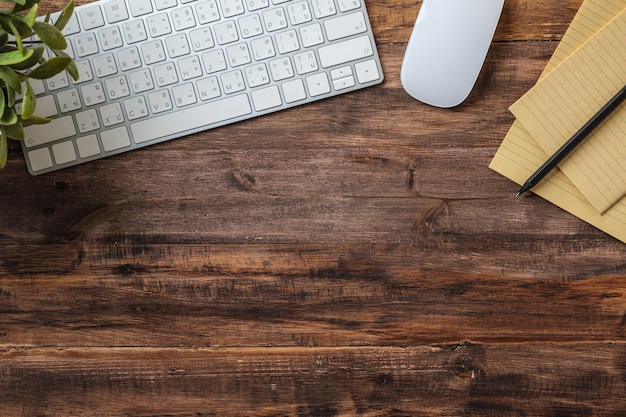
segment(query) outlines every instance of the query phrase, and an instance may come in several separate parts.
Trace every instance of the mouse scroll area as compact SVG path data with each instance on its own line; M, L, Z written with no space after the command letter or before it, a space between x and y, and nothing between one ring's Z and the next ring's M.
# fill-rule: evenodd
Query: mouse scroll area
M470 93L477 79L487 54L503 8L504 0L424 0L408 43L401 69L401 82L407 93L416 99L432 106L448 108L461 104Z

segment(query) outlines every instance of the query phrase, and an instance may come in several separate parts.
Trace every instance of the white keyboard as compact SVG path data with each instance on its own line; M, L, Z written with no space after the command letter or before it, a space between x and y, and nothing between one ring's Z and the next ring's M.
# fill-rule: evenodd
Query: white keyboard
M75 8L74 16L64 30L68 43L67 53L73 57L79 69L80 77L75 83L66 72L45 81L31 80L38 96L35 114L53 119L49 124L28 126L22 146L30 173L36 175L60 169L190 134L374 85L383 81L383 75L364 0L102 0Z

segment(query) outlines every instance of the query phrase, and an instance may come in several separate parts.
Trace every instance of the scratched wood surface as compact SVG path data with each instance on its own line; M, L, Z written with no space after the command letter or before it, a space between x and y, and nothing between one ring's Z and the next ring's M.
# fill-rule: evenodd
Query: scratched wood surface
M472 96L457 109L439 110L418 103L404 93L398 80L401 60L420 1L368 0L368 6L386 78L381 86L42 176L28 176L20 149L12 143L7 168L0 173L0 416L626 416L626 245L532 195L515 199L516 185L486 168L513 120L506 108L534 84L582 1L507 0L490 53ZM61 8L62 1L42 1L41 10Z

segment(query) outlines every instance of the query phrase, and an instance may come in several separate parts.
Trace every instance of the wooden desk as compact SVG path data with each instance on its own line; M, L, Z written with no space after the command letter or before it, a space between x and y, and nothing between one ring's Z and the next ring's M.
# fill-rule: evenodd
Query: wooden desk
M513 120L506 108L534 84L582 1L507 0L491 50L474 92L462 106L447 111L414 102L402 89L399 80L400 63L420 2L367 1L387 80L381 86L39 177L28 176L21 151L13 144L0 181L0 411L1 416L611 416L626 415L626 246L532 194L514 199L518 186L486 168ZM63 4L56 0L42 2L42 9Z

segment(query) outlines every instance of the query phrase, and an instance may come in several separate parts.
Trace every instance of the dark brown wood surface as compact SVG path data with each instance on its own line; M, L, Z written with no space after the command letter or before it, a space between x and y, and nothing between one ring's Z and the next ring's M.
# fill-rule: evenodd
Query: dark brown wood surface
M0 173L0 416L626 416L626 245L532 194L514 199L518 186L487 168L514 118L506 109L535 83L582 1L508 0L483 71L470 98L456 109L440 110L418 103L404 92L399 81L400 64L421 1L367 0L386 79L380 86L38 177L28 175L20 149L12 143L6 169ZM42 1L41 10L61 8L63 1Z

